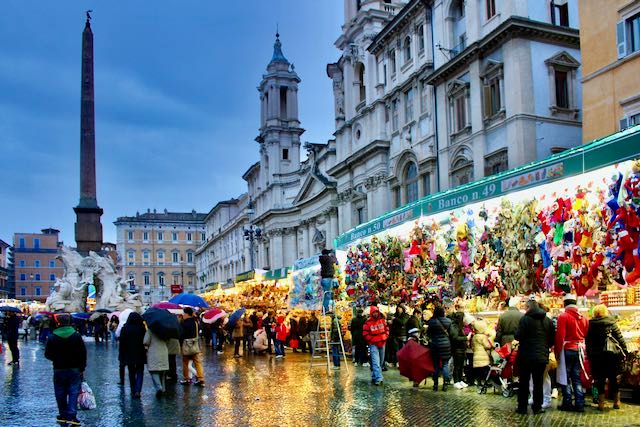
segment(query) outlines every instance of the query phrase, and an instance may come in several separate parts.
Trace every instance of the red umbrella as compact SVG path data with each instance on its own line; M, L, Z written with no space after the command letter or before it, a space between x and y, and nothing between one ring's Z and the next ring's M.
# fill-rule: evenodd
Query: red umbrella
M227 313L218 308L214 308L205 312L202 316L203 322L211 324L213 323L220 318L224 317Z
M434 373L435 371L429 348L418 343L414 340L410 339L397 353L397 358L399 365L400 374L417 383L422 381Z
M174 303L168 302L162 302L155 304L152 306L153 308L166 309L168 310L173 309L177 309L181 310L183 308L179 305Z

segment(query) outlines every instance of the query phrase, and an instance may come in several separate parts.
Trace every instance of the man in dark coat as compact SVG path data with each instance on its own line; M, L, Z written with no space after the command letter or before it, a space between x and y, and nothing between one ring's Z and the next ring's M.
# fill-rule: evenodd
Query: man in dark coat
M319 323L319 319L317 317L315 312L312 312L310 318L308 322L308 329L310 337L310 350L312 357L314 353L315 340L316 334L318 330Z
M450 381L449 371L448 367L451 356L451 345L449 335L449 331L451 327L451 320L445 316L444 310L442 306L437 306L434 310L433 315L427 323L427 334L429 338L429 346L433 360L435 371L433 375L434 384L433 388L434 392L438 390L438 380L441 370L443 375L443 382L442 391L447 391L447 386Z
M12 356L12 361L7 364L10 365L14 365L19 366L19 358L20 352L17 344L19 335L20 320L16 313L9 312L4 324L6 337Z
M516 297L511 297L509 301L509 306L508 310L501 314L498 323L496 331L496 337L495 341L500 343L500 346L513 341L515 333L519 325L519 323L523 315L518 308L519 299Z
M459 389L466 387L468 385L462 380L467 348L468 338L464 333L464 312L455 312L449 316L452 322L449 332L449 337L451 345L451 349L453 360L453 374L454 388Z
M422 325L422 321L421 319L422 315L421 311L417 308L415 308L412 313L412 314L407 320L405 327L407 336L408 335L408 331L417 328L420 332L421 335L423 331Z
M121 331L119 339L119 364L127 367L132 398L139 399L141 396L144 374L144 366L146 362L146 350L143 342L146 330L142 317L138 312L132 312L129 316Z
M554 345L555 333L553 324L544 311L534 299L530 299L527 304L528 310L520 321L514 338L519 341L519 346L517 360L520 371L520 385L518 393L518 406L516 412L522 414L526 414L529 390L528 384L531 378L533 383L533 400L532 409L535 414L545 412L542 408L543 400L543 379L545 368L549 361L550 348Z
M361 366L368 366L367 346L363 334L363 329L366 318L364 317L362 308L357 308L356 315L350 322L349 329L351 331L352 341L355 351L355 364Z
M71 325L71 317L67 314L56 315L58 327L47 341L45 349L45 357L53 362L53 378L55 395L59 412L57 422L63 425L81 425L77 418L77 403L81 388L81 383L86 364L86 349L82 337Z
M272 343L275 339L275 335L273 329L272 329L275 325L275 320L272 312L270 311L267 316L267 317L263 319L263 326L267 336L268 344L268 353L272 355Z
M321 285L322 285L324 294L323 299L323 306L325 313L329 312L332 300L332 287L335 274L335 266L337 263L337 259L330 249L324 249L319 257L319 261L321 268Z
M302 352L306 352L307 343L309 339L308 336L308 324L306 316L302 315L299 320L298 325L298 331L300 338L299 342L299 346Z

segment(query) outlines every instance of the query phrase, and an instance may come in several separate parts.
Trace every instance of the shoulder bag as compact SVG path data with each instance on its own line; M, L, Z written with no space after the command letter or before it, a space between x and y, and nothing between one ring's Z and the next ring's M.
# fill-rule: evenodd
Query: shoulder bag
M198 326L196 322L196 338L183 339L182 347L181 351L183 356L192 356L197 354L201 352L199 338L198 330Z

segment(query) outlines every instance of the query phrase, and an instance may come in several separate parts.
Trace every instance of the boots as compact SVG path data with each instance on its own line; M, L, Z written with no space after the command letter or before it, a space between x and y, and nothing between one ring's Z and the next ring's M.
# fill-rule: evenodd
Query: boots
M433 391L438 391L438 383L437 379L434 380Z
M615 409L620 409L621 405L620 400L620 393L619 391L615 394L614 398L614 402L613 407Z
M600 411L604 411L605 407L605 395L603 394L599 394L598 397L598 410Z

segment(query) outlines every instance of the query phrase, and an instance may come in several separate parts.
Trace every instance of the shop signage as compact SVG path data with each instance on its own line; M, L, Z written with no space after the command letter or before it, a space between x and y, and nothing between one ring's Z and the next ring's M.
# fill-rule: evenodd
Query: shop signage
M236 282L240 282L254 279L255 275L255 271L253 270L249 270L251 271L244 272L237 275L235 280Z
M418 218L423 215L427 216L446 211L458 209L470 203L486 200L568 177L577 175L640 156L640 125L619 133L567 151L553 156L545 160L536 162L450 190L432 195L359 226L337 237L334 242L335 248L343 248L356 241Z
M282 279L287 277L289 271L289 267L282 267L284 268L280 268L273 270L268 271L265 275L265 279L268 280L275 280Z
M319 265L319 257L320 256L316 255L311 257L296 260L293 267L294 270L301 270L315 265Z
M174 294L178 294L183 293L183 285L181 284L172 284L171 287L171 293Z

